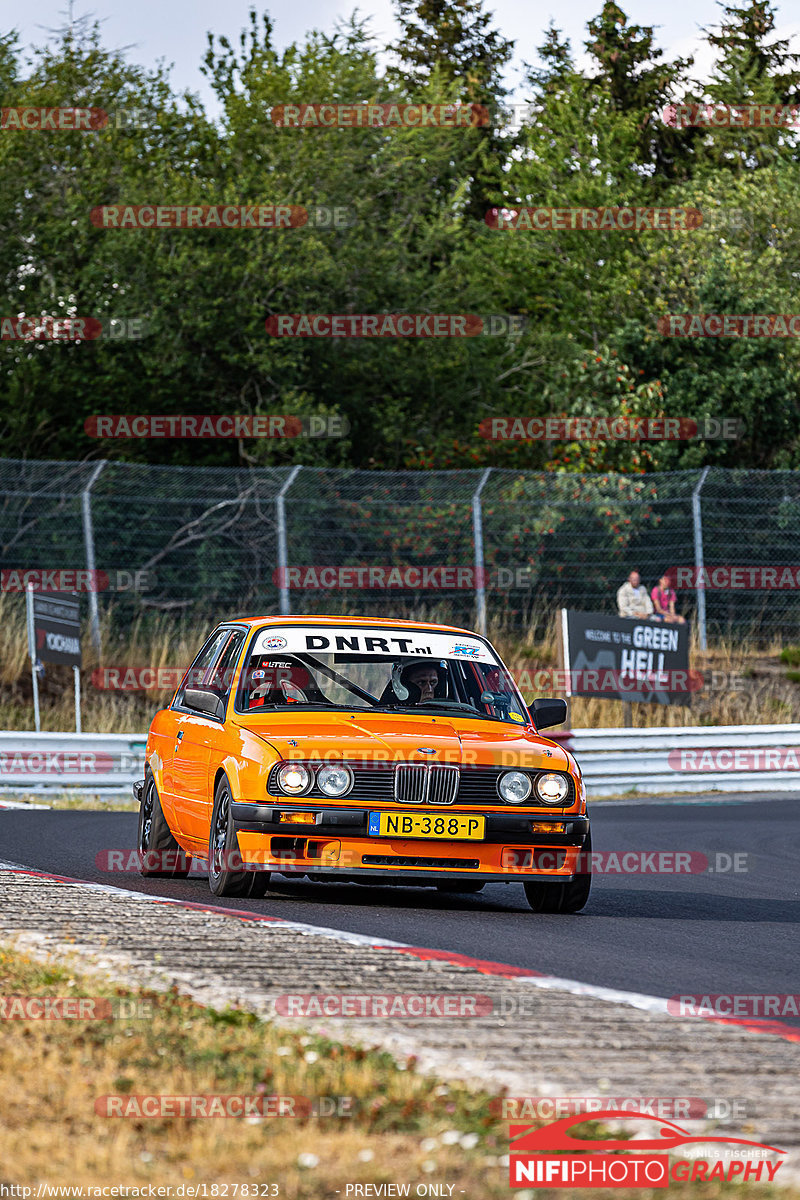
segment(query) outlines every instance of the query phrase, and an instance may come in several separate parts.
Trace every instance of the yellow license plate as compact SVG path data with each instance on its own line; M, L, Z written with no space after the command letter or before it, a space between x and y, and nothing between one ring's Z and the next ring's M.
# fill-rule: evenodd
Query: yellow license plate
M485 832L485 817L459 814L440 815L402 812L369 812L368 833L373 836L452 840L483 840Z

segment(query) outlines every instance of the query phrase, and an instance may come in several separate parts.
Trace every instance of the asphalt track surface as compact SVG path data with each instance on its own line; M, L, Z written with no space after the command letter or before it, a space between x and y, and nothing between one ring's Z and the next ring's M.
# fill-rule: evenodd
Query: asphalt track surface
M665 802L590 804L595 851L701 851L714 869L700 874L632 874L608 872L595 876L590 902L582 913L568 916L533 914L520 884L490 885L478 896L443 895L432 889L309 882L273 876L267 897L251 901L213 897L203 877L172 881L141 878L137 873L99 870L94 858L105 850L135 847L137 814L72 810L0 810L0 859L38 870L156 895L231 909L235 908L514 965L594 985L659 996L724 994L769 995L798 992L800 900L800 793L773 799L734 797L687 803L685 798ZM715 869L741 854L740 871ZM800 1026L800 1018L784 1015L783 1022Z

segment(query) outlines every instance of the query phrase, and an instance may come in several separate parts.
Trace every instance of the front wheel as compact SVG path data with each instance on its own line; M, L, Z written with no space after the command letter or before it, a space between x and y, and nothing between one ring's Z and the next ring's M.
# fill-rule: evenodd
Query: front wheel
M140 802L137 843L140 859L140 873L146 877L184 878L188 875L192 860L180 846L171 831L164 815L153 776L148 770Z
M591 830L586 835L582 848L584 863L588 865L588 870L575 876L572 881L560 883L544 883L536 881L526 882L524 886L526 897L531 908L536 912L551 913L576 913L585 907L590 895L592 875L591 870Z
M232 896L250 898L262 898L266 893L270 879L270 872L236 869L242 864L231 813L231 793L227 779L223 778L217 786L212 814L209 842L208 865L209 885L213 894L221 896Z

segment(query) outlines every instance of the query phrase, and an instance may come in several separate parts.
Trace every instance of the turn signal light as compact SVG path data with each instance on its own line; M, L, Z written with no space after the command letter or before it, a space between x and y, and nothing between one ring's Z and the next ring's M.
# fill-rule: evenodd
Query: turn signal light
M304 824L316 824L316 814L307 812L281 812L279 815L279 823Z
M541 822L536 821L531 823L531 831L534 833L552 833L563 834L566 830L565 823Z

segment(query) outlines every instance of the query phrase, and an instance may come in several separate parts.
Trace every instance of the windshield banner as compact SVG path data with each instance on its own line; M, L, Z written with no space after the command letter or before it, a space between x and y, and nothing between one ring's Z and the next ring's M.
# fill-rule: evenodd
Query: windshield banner
M368 656L384 656L389 659L416 655L442 659L496 663L496 658L488 647L479 639L466 635L447 634L425 630L364 627L344 627L309 625L286 626L280 629L272 628L261 630L250 653L261 654L277 651L288 653L337 654L341 653Z

